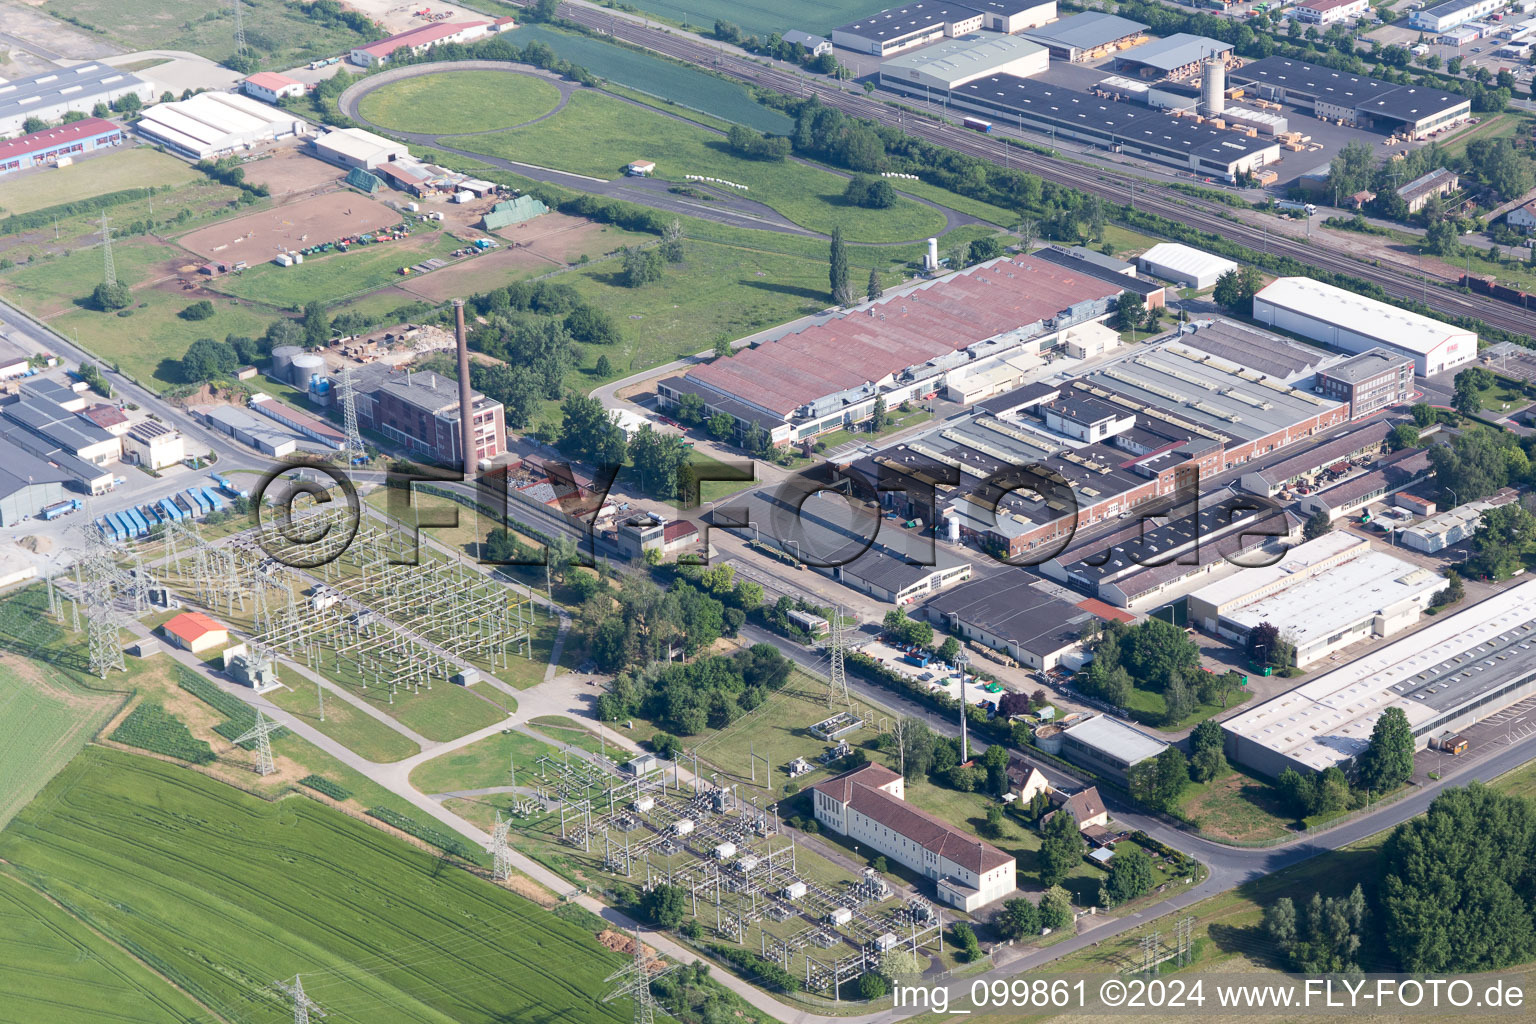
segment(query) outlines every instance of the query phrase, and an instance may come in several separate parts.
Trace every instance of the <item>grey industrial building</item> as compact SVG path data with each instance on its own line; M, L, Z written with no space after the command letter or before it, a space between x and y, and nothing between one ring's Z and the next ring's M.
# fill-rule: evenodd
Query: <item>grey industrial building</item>
M1117 152L1228 181L1279 159L1279 142L1176 117L1146 107L1100 97L1035 80L1006 75L993 75L967 82L950 93L950 106L1019 128L1075 139Z
M1159 755L1169 745L1109 715L1097 715L1064 727L1058 734L1060 756L1124 784L1132 767Z
M925 606L926 617L938 627L1007 654L1024 667L1040 670L1054 669L1066 655L1081 648L1081 637L1086 625L1100 621L1094 613L1052 595L1048 587L1022 568L972 581L932 598Z
M903 6L887 9L834 29L832 33L832 42L839 47L883 57L948 37L959 36L982 29L985 19L983 14L969 6L944 0L918 0Z
M1122 48L1127 48L1141 40L1148 26L1124 17L1095 11L1088 11L1069 16L1041 27L1026 30L1021 34L1046 46L1054 59L1071 62L1078 62L1094 59Z
M1197 69L1202 61L1213 57L1224 59L1232 53L1233 48L1231 44L1210 37L1181 32L1164 38L1152 40L1117 54L1115 64L1118 69L1135 73L1147 78L1186 77Z
M870 549L849 563L833 567L833 576L846 585L888 603L903 605L919 601L947 586L970 579L972 570L969 562L941 566L914 564L901 553Z
M1525 583L1497 594L1453 616L1441 618L1406 637L1311 680L1221 724L1229 759L1273 777L1288 768L1310 773L1348 764L1367 746L1376 721L1388 707L1399 707L1407 717L1418 747L1426 746L1430 738L1468 726L1536 692L1536 583Z
M115 478L113 469L82 460L48 440L16 424L0 419L0 451L24 453L60 469L84 492L97 495L105 493L112 488Z
M1330 120L1415 139L1468 119L1471 114L1470 99L1454 92L1399 84L1273 55L1227 71L1229 85L1245 85L1259 98L1292 106Z
M1414 359L1407 355L1377 347L1318 371L1315 381L1315 392L1329 398L1349 404L1352 420L1365 418L1393 405L1406 403L1414 392Z
M55 122L71 111L89 115L98 103L112 104L128 94L135 94L142 103L152 102L156 95L151 85L135 75L101 63L90 62L78 66L53 70L0 83L0 138L22 133L25 121L32 116L47 122Z
M11 448L0 459L0 527L9 527L37 513L43 508L64 499L64 486L72 477L62 469L26 451Z

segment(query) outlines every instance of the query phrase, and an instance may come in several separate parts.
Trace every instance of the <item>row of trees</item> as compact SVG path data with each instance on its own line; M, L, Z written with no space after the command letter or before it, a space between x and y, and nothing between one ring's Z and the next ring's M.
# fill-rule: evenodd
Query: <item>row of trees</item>
M1303 774L1291 768L1283 770L1276 781L1279 794L1288 809L1299 818L1336 812L1362 806L1370 793L1382 794L1403 785L1413 776L1414 736L1402 708L1390 707L1377 719L1367 748L1358 755L1352 768L1353 778L1336 765L1318 773Z
M1182 629L1162 619L1151 618L1131 627L1115 620L1104 624L1087 642L1095 657L1077 677L1075 685L1085 693L1120 708L1130 707L1135 689L1161 694L1165 707L1161 722L1171 724L1182 722L1202 704L1226 704L1231 694L1242 686L1239 672L1214 673L1200 667L1198 648Z

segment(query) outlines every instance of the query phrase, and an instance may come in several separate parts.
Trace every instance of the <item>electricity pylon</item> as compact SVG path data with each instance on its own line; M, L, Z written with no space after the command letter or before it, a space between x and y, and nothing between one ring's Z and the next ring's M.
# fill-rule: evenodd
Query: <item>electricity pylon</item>
M291 983L274 982L272 986L292 1001L295 1024L309 1024L312 1015L322 1019L327 1015L324 1010L304 993L300 976L296 975Z
M344 428L346 439L346 449L349 455L362 454L365 449L357 420L355 394L351 379L351 368L349 364L341 370L338 383L338 390L344 418Z
M841 608L836 606L830 625L829 638L830 670L830 684L827 704L831 709L840 699L846 707L852 708L852 700L847 681L845 668L844 647L845 640L843 630Z
M635 951L633 961L605 978L605 983L618 982L618 986L602 998L605 1004L628 994L634 1001L634 1024L655 1024L655 1003L650 986L652 982L672 968L661 968L662 961L654 954L647 955L638 927L634 934Z
M257 773L262 776L273 774L276 770L269 734L282 727L279 723L265 717L259 708L256 713L256 723L252 728L233 741L237 745L254 739L257 744Z
M104 211L101 218L101 232L103 239L104 265L104 281L109 287L118 284L115 272L115 265L112 251L110 230L107 215Z
M243 0L233 0L235 56L243 56L246 52L247 47L243 28L242 5Z
M495 827L492 834L493 876L496 881L504 881L511 876L511 852L508 840L510 821L504 821L497 810Z

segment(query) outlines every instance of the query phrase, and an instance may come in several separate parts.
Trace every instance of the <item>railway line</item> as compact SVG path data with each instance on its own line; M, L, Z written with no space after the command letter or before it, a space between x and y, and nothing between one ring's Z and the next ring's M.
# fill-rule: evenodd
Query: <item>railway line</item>
M1086 191L1118 204L1132 199L1137 208L1246 245L1376 284L1395 297L1420 300L1441 314L1476 318L1493 327L1523 335L1536 334L1536 315L1496 300L1449 291L1443 287L1427 288L1422 278L1405 264L1378 265L1283 235L1266 234L1259 228L1234 220L1229 208L1129 174L1094 168L1028 151L1028 172L1060 185ZM559 8L560 16L594 30L696 66L709 68L747 83L791 95L816 95L821 102L846 114L901 129L908 134L999 165L1010 158L999 153L995 136L969 135L961 128L900 111L880 101L734 54L661 29L648 27L598 9L566 3Z

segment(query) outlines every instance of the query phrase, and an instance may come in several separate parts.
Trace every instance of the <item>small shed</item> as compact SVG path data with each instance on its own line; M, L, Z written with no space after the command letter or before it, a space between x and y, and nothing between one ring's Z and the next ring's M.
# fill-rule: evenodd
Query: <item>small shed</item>
M747 855L738 860L737 864L741 871L745 872L749 872L756 868L760 862L760 858L753 855Z
M894 933L888 932L882 934L875 940L877 948L882 952L889 950L895 947L899 941L897 937Z
M826 918L827 922L835 926L842 926L851 922L853 915L853 911L847 907L838 907L829 913Z
M654 797L648 795L644 795L639 797L633 802L632 807L635 812L641 814L647 813L653 809L655 802Z
M660 759L654 754L644 753L635 757L625 764L625 770L636 777L643 776L655 771L660 767Z
M630 176L649 176L653 175L656 169L656 165L654 161L648 160L637 160L630 163L626 168L626 174Z
M723 861L734 857L737 851L737 847L735 843L727 841L721 843L714 847L713 854L716 859Z
M673 824L673 833L677 836L686 836L694 831L695 825L691 819L680 819Z
M782 897L787 900L793 901L804 897L808 891L806 883L802 881L796 881L791 883L782 890Z
M1094 850L1088 854L1089 858L1093 860L1102 866L1107 866L1115 854L1111 846L1104 846Z

